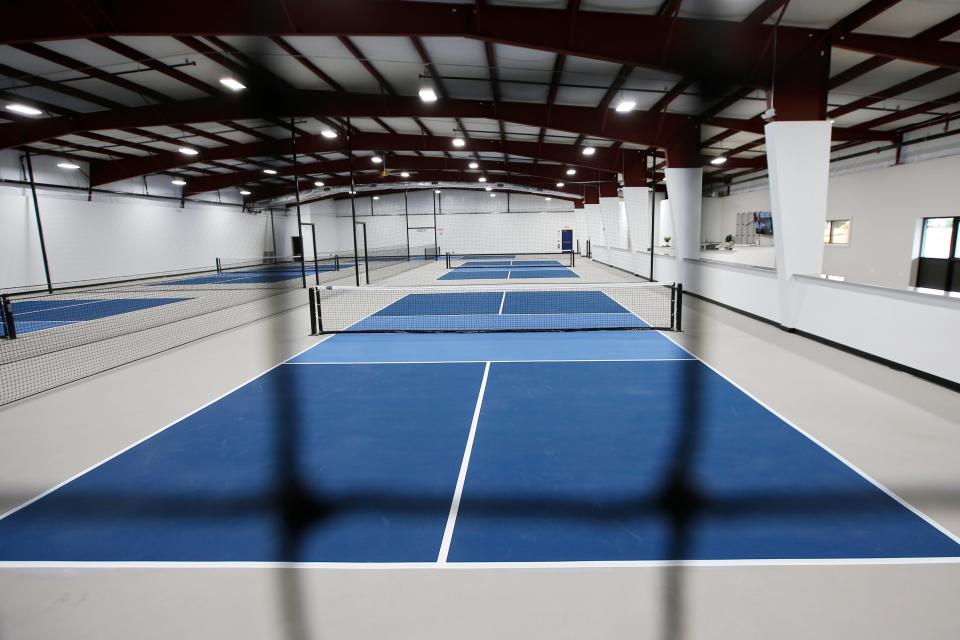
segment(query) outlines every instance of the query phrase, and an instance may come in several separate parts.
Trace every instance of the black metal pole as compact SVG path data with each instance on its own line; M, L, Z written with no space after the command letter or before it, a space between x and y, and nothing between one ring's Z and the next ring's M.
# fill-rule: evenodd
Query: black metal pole
M406 238L407 256L408 262L410 259L410 250L409 221L408 198L408 193L406 189L404 191L405 219L406 231Z
M308 223L302 223L302 227L310 227L311 231L313 252L313 260L315 280L315 284L319 285L319 273L317 252L317 248L315 228L315 223L310 222Z
M683 288L682 283L677 283L676 288L676 294L677 298L676 303L676 312L675 331L682 331L682 310Z
M435 242L434 247L434 255L436 261L439 253L439 249L437 231L437 218L438 200L442 206L442 194L433 194L437 197L434 200L433 222L434 234L434 238Z
M7 339L15 339L17 336L12 304L7 296L3 296L0 300L0 313L2 313L2 323L5 328L4 335Z
M301 254L300 259L302 288L306 288L305 256L304 245L302 234L303 223L301 217L300 195L298 174L298 168L296 146L296 129L294 125L294 119L291 115L290 122L292 147L293 173L295 188L296 209L298 226L297 230L300 241L300 250Z
M368 286L370 283L370 272L367 237L367 226L365 222L357 223L363 227L363 243L364 253L365 275L365 281Z
M311 335L317 335L318 333L316 309L316 300L317 292L316 288L310 288L308 292L309 306L310 319L311 331Z
M272 241L273 256L275 260L277 257L277 250L276 235L274 219L274 212L272 208L268 211L270 211L270 220Z
M356 286L360 287L359 264L358 247L356 227L357 223L356 218L355 193L355 178L353 164L351 123L350 116L347 119L347 132L348 160L350 183L350 196L352 216L353 238L355 276Z
M655 172L651 182L650 199L650 213L651 217L650 238L650 256L649 277L650 281L654 281L654 252L656 239L655 236L655 221L656 213L655 209L656 201L656 179Z
M30 152L26 150L25 155L34 207L34 208L44 270L48 293L53 293L52 282L50 272L47 252L36 190L33 170L31 156Z

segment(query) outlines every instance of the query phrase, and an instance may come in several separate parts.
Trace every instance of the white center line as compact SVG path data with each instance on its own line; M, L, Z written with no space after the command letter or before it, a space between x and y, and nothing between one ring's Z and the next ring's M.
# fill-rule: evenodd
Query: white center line
M503 294L499 308L498 313L498 315L502 315L505 301L506 290L505 292L504 290Z
M446 564L448 556L465 481L471 454L474 442L480 413L491 364L488 360L485 366L468 437L452 502L442 540L437 560L438 564Z

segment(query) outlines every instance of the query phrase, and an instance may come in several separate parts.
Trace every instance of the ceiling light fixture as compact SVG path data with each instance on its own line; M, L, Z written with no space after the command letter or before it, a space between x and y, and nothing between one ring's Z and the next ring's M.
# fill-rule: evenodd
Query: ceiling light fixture
M375 164L380 164L384 161L383 160L380 156L374 155L376 156L371 157L371 162Z
M566 175L571 176L575 175L576 173L576 169L570 168L566 170Z
M587 146L582 149L582 154L585 156L591 156L595 154L596 150L593 146Z
M42 111L24 104L18 103L11 103L6 105L6 110L23 115L32 116L38 116L42 114Z
M321 134L324 138L331 139L337 138L338 136L337 132L329 128L327 128L323 130L322 129Z
M486 187L485 190L486 191L490 192L494 188L490 187Z
M437 189L433 192L436 194L440 194L441 192L441 190Z
M563 188L565 185L565 183L563 182L559 182L555 184L557 188Z
M176 178L172 180L171 179L171 184L179 186L183 186L187 184L186 181L180 178Z
M238 193L243 196L247 196L251 195L251 192L248 190L242 190Z
M404 171L400 173L400 176L403 178L408 178L410 177L410 173L406 171Z
M452 141L453 146L458 147L464 147L466 143L465 139L464 139L460 137L455 137Z
M240 91L247 88L246 86L234 78L232 77L222 77L219 81L222 85L228 88L233 91Z
M710 161L712 165L718 166L723 164L727 162L727 158L726 157L721 155L714 158Z
M177 150L182 154L188 156L195 156L199 154L199 151L195 149L187 147L181 147Z
M315 180L314 185L317 187L321 187L325 186L325 183L322 181L318 181L320 180L316 181Z
M470 169L477 169L479 168L479 164L476 162L470 162L468 166L469 166Z
M437 95L435 91L432 87L428 85L423 85L419 90L419 96L422 101L426 103L431 103L437 101Z
M269 168L265 168L262 172L268 175L275 175L277 174L277 170Z
M621 99L617 104L615 108L616 112L624 113L632 111L636 107L636 102L632 100L626 99Z
M80 169L80 166L71 162L65 161L57 164L58 168L69 170L75 170Z
M546 202L547 201L551 201L553 199L550 197L545 197Z
M375 195L375 196L372 197L373 200L379 200L380 198L380 197Z
M487 178L483 176L482 176L477 180L482 183L483 183L487 182Z
M491 198L495 198L496 196L496 194L495 193L491 193L490 196Z

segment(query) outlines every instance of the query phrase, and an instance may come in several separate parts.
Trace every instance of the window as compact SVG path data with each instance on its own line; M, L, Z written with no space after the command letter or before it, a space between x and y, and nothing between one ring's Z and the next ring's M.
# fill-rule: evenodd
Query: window
M849 244L851 223L851 219L842 219L840 220L830 220L826 221L824 231L824 244Z
M933 258L946 259L950 257L950 252L954 222L954 218L926 218L924 224L920 257L925 258Z

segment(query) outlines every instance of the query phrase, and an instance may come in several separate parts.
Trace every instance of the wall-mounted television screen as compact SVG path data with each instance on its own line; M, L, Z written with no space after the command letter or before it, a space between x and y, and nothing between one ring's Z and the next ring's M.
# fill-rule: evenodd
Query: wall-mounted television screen
M771 236L774 234L772 216L770 212L764 211L759 212L754 212L753 214L755 229L755 233L759 235L767 235Z

